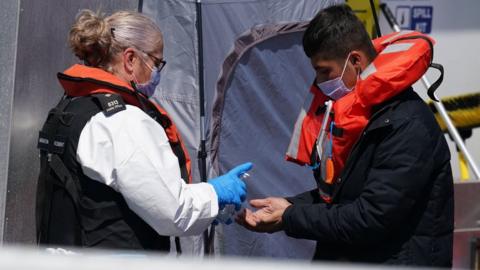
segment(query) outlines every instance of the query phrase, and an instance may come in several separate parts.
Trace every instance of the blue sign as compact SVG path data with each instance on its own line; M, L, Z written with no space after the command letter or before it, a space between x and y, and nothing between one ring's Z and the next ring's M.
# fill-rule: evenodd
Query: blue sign
M411 7L411 29L417 31L424 33L431 33L432 25L433 11L433 7L431 6L415 6Z
M413 30L425 33L431 33L432 28L433 10L433 6L412 6L400 5L396 7L395 17L401 29L407 30Z

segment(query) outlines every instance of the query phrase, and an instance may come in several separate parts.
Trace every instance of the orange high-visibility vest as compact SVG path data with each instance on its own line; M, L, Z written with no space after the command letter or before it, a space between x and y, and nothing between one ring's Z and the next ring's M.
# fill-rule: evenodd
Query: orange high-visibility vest
M321 129L321 124L324 117L329 117L326 131L325 142L320 142L323 149L321 159L319 163L322 179L326 184L334 184L341 173L352 147L367 124L371 113L372 106L377 105L395 96L408 88L419 79L427 70L432 62L434 40L422 33L411 31L405 31L390 34L374 40L373 43L378 55L366 68L360 75L352 92L333 102L333 109L330 115L325 116L323 110L325 102L330 99L314 84L311 86L303 107L297 119L286 156L287 160L303 165L316 165L314 161L316 141ZM327 195L324 198L328 203L329 199Z
M135 92L131 85L110 73L98 68L76 64L71 67L62 73L58 73L59 80L65 91L65 94L69 96L88 96L93 94L106 93L112 93L121 95L125 103L138 107L143 110L145 106L156 110L164 117L166 117L168 123L162 125L165 131L171 145L176 145L180 144L185 160L183 162L183 157L178 156L179 153L175 153L179 159L179 162L186 164L180 164L181 169L184 165L188 176L188 181L191 182L191 163L189 155L183 143L175 125L166 111L157 104L150 100L140 92Z

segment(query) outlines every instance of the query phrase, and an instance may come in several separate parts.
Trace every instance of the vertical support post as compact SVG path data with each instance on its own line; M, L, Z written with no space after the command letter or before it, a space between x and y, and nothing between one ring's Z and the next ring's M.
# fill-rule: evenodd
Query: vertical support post
M203 36L202 13L202 9L201 0L196 0L196 13L197 17L196 22L197 33L198 47L198 65L199 87L200 120L200 148L198 154L200 175L202 183L207 181L207 171L206 160L207 156L206 149L205 118L205 114L204 73L203 50ZM204 240L204 255L210 255L212 251L212 247L214 232L214 227L211 225L210 234L209 236L208 228L203 234Z

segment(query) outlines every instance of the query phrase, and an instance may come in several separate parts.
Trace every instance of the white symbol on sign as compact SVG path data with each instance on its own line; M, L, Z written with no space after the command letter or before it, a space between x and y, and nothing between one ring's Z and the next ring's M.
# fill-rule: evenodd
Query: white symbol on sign
M415 24L415 28L414 30L419 32L426 33L428 30L428 23L426 22L419 22Z
M396 15L397 21L399 25L402 29L409 29L411 25L411 18L410 7L406 6L398 6L396 10Z
M413 17L415 18L430 19L432 18L431 9L432 8L424 8L418 7L413 9Z
M431 6L416 6L412 7L412 14L411 18L412 24L412 29L425 33L429 33L431 32L432 24L433 7Z

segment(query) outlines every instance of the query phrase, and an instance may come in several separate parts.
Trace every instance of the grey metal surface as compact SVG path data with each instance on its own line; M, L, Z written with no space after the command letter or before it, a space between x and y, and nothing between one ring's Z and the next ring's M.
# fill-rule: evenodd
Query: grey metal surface
M456 183L454 187L455 197L455 223L454 240L453 263L453 267L457 269L460 268L468 268L470 261L470 241L474 238L480 238L480 182L462 182L460 183Z
M455 229L460 230L471 229L480 230L480 183L476 182L461 182L455 184Z
M8 168L8 158L10 141L11 119L11 115L13 100L14 79L15 69L15 60L17 43L19 0L14 1L0 1L0 33L2 33L0 40L0 102L0 190L0 243L2 243L4 227L5 207L7 190Z
M56 79L56 73L65 69L76 61L67 44L67 34L79 10L86 8L103 11L109 13L114 10L123 9L137 10L139 0L86 0L68 1L46 0L42 1L26 0L20 2L18 39L13 106L12 123L8 176L8 194L6 198L5 224L3 240L7 243L34 243L35 227L34 208L36 185L39 168L38 152L36 148L36 143L38 132L45 119L47 112L58 100L63 93ZM2 156L0 160L6 158Z
M461 231L455 232L454 237L454 241L453 260L452 265L453 263L453 269L466 269L470 268L470 264L472 259L471 252L471 241L476 238L480 238L480 230L465 230ZM477 251L478 253L478 248Z

